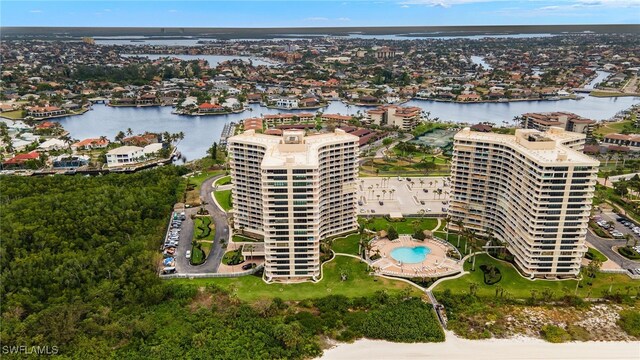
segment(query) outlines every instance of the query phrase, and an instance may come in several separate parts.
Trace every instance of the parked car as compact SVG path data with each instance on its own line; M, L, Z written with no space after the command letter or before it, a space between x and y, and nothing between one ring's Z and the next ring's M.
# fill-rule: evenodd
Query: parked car
M163 274L169 274L177 272L175 267L164 267L162 271Z
M256 266L256 264L254 263L248 263L242 266L242 270L248 270Z
M188 259L192 258L191 257L191 251L189 250L187 250L185 254L185 257Z
M425 205L425 201L424 200L420 200L420 204L423 205Z
M424 188L423 187L423 192L428 193L428 189Z
M379 201L379 205L382 205L380 206L384 205L384 202L383 201Z

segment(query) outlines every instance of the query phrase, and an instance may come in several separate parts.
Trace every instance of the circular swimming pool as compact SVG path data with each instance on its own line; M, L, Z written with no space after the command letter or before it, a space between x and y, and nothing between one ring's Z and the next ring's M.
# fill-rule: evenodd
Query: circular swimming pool
M390 253L391 257L396 260L406 264L419 263L423 262L428 254L431 252L430 248L425 246L417 246L415 247L400 247L393 249Z

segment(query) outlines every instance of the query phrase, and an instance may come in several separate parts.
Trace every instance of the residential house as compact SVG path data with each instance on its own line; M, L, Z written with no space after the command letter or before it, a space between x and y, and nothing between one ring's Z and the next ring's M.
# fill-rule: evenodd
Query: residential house
M109 145L110 141L105 138L89 138L75 143L71 145L71 149L74 151L86 149L98 149L105 148Z

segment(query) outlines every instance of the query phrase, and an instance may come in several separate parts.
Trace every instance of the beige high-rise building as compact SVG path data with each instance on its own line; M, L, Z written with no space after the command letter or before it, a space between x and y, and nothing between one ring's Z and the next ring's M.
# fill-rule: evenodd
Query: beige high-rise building
M585 135L553 127L546 132L519 128L514 135L474 132L467 128L455 134L451 178L451 197L449 211L454 229L456 221L462 221L465 228L485 236L490 234L507 245L507 249L514 255L516 265L523 274L532 277L573 277L579 273L581 260L586 251L585 240L599 162L578 151L583 146Z
M358 229L356 210L356 184L358 173L358 137L337 129L331 133L309 136L298 130L285 130L281 136L263 135L250 130L228 139L229 161L233 181L232 196L235 229L264 239L265 251L265 280L270 281L283 281L320 280L320 240Z

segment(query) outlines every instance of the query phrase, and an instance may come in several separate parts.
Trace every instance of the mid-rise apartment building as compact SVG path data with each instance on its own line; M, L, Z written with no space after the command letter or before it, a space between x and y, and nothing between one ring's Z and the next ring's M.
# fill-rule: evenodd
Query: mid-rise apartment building
M398 128L405 131L411 131L419 124L420 120L421 108L417 107L403 107L395 105L390 105L386 106L381 106L367 112L367 118L372 123L381 126L389 126Z
M522 115L523 128L532 129L542 131L546 131L553 127L560 127L568 131L580 133L590 136L596 122L593 120L584 118L576 114L568 112L551 112L547 113L526 113Z
M455 135L451 175L451 197L449 211L454 229L456 221L462 221L464 227L484 236L491 234L500 241L507 244L507 248L514 256L516 265L523 274L532 277L572 277L578 275L582 258L587 249L585 240L599 162L578 151L586 135L566 131L552 126L547 132L519 128L514 135L476 132L466 128Z
M331 133L307 136L301 130L284 130L281 136L260 134L250 130L228 139L229 161L233 181L232 196L234 207L234 229L265 239L265 277L267 281L285 281L318 280L320 276L320 240L358 229L356 213L356 185L358 170L358 137L337 129Z

